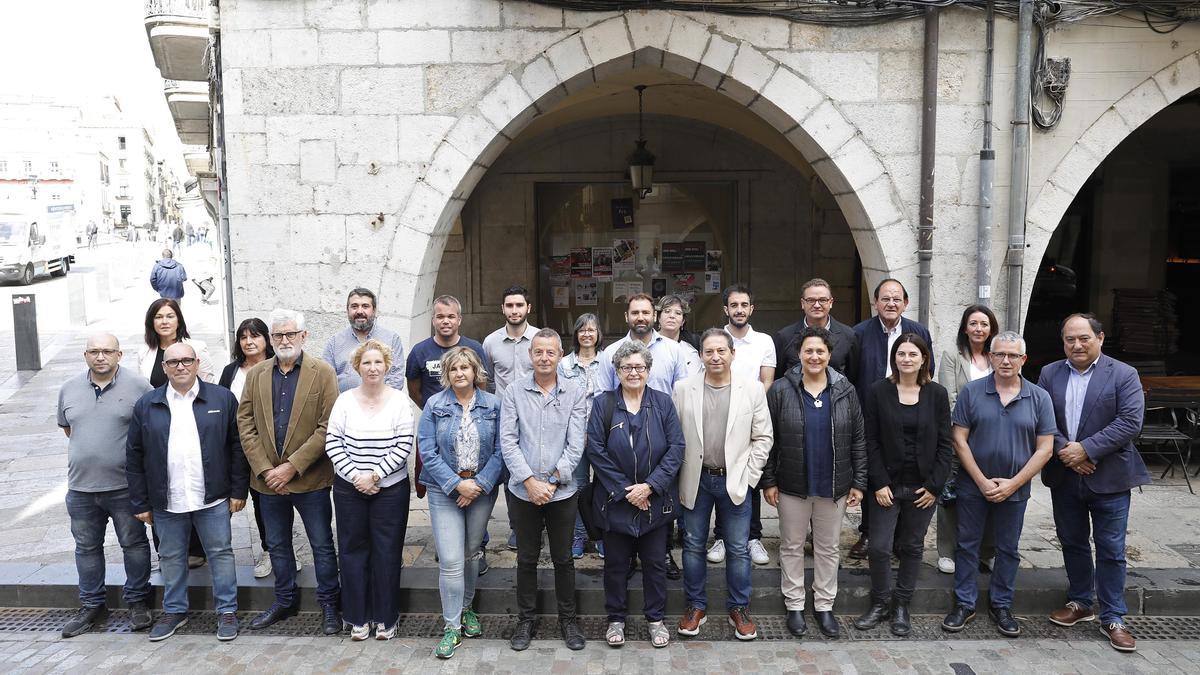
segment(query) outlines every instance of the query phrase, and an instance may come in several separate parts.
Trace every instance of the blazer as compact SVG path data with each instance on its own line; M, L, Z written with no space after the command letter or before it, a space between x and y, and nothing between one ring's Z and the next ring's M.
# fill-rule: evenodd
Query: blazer
M961 355L957 350L943 352L943 366L937 381L946 388L949 395L951 410L957 401L958 392L971 381L970 376L970 362Z
M334 477L333 466L325 451L328 420L339 392L336 375L331 365L306 352L299 365L300 373L282 456L277 452L274 428L272 385L276 358L267 359L247 371L237 418L243 448L251 472L251 487L260 494L277 494L267 486L261 475L286 461L296 468L298 474L287 485L289 492L307 492L330 487Z
M894 485L902 469L906 450L901 427L901 405L896 384L886 378L874 384L868 392L864 411L868 462L868 483L871 491ZM947 390L935 381L921 387L917 404L918 427L917 448L917 465L923 481L921 486L936 497L940 494L952 471L954 453L951 432L951 418Z
M887 362L890 356L887 352L887 336L883 331L878 316L873 316L856 325L853 329L859 341L859 363L853 380L860 402L864 402L866 394L874 383L885 378L887 370ZM922 324L901 316L901 334L912 332L923 338L930 349L930 364L929 373L932 378L935 374L935 362L930 333Z
M1095 493L1104 494L1124 492L1136 486L1150 483L1151 479L1142 459L1133 442L1142 429L1145 401L1137 371L1132 367L1102 353L1097 361L1086 391L1076 435L1096 469L1092 474L1083 476L1084 483ZM1060 360L1043 367L1037 384L1049 393L1053 403L1057 428L1054 440L1054 453L1042 471L1042 482L1052 489L1061 483L1072 470L1065 467L1056 455L1068 442L1065 408L1067 387L1071 366L1067 360Z
M243 362L234 360L224 367L217 381L219 385L226 388L230 388L235 377Z
M248 486L248 468L239 440L236 418L237 401L229 390L202 381L192 406L201 445L206 503L227 498L246 499ZM130 421L126 445L127 460L126 468L131 504L134 513L144 513L153 509L166 510L168 503L168 445L171 422L171 412L166 396L168 384L147 392L135 403Z
M726 471L725 479L727 492L734 505L743 503L749 488L757 485L773 442L773 432L764 389L759 381L734 374L730 386L729 408L725 432L724 452ZM675 385L673 400L682 428L685 443L682 467L679 474L680 502L688 509L694 508L703 463L704 449L703 413L704 393L704 373L698 373Z
M199 367L198 376L201 381L208 383L214 383L213 363L206 345L203 341L185 338L179 341L192 346L199 360ZM157 353L157 348L151 349L143 344L139 349L138 358L138 369L140 374L149 381L155 368L162 368L156 359Z

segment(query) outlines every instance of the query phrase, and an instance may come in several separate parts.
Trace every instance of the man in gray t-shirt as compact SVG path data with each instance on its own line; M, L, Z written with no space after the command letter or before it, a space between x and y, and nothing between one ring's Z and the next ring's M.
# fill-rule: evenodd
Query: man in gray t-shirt
M75 556L79 580L80 611L61 629L64 638L74 637L88 631L106 617L104 540L108 520L112 520L119 543L123 551L126 576L123 594L134 630L148 629L152 621L148 603L150 596L150 550L144 524L133 517L125 470L127 432L134 405L141 396L152 389L150 383L135 371L118 367L122 353L116 336L102 333L90 337L83 353L89 370L65 382L58 393L57 421L68 439L68 489L66 504L76 548Z

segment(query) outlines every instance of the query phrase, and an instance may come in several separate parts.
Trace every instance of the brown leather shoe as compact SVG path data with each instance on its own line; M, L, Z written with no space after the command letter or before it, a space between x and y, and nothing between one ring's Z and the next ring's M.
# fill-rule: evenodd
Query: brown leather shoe
M680 635L687 636L694 636L698 635L700 627L706 622L706 613L704 609L689 606L686 609L683 616L678 624L677 631Z
M868 555L868 538L866 534L862 534L856 543L850 548L849 555L850 558L859 560L866 559Z
M1096 619L1095 615L1092 609L1074 601L1068 601L1065 606L1051 612L1048 618L1053 623L1060 626L1069 627L1073 626L1082 621L1091 621Z
M1100 628L1101 632L1108 638L1112 647L1118 651L1127 652L1132 652L1136 651L1136 640L1124 625L1115 621L1110 623L1101 623Z
M736 607L729 611L729 622L735 631L735 636L738 640L747 641L753 640L757 638L756 626L745 607Z

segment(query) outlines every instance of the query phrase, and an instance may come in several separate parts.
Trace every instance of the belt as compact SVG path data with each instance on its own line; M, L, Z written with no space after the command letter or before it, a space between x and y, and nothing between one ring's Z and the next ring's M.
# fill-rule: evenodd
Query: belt
M723 468L703 467L703 471L708 474L715 476L724 476L727 474L727 470Z
M475 471L469 470L458 471L458 475L460 478L469 479L474 477L477 475Z

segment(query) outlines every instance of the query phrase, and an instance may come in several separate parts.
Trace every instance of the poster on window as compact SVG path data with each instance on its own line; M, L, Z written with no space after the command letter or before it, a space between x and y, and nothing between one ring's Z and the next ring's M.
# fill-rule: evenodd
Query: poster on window
M612 220L612 225L613 229L629 229L634 227L634 206L632 198L620 198L611 200Z
M688 272L690 273L681 273L672 275L673 285L673 292L679 296L690 304L694 304L697 290L697 274Z
M613 303L620 305L627 305L629 297L643 292L643 283L640 281L617 281L612 283Z
M550 257L550 283L555 286L568 286L571 275L572 263L572 257L569 255L556 255Z
M671 274L684 272L684 261L683 244L678 242L663 242L661 247L662 253L661 269L663 273Z
M682 271L697 272L703 272L706 268L706 243L703 241L686 241L682 243L683 267Z
M722 269L722 250L709 249L706 253L706 263L705 270L709 272L720 272Z
M663 278L653 278L651 281L651 294L654 299L659 299L667 294L667 279Z
M592 261L592 277L598 281L605 282L613 281L613 268L614 248L610 247L593 247L591 259Z
M570 305L570 287L566 285L557 285L552 287L553 308L558 309L569 309Z
M633 239L615 239L613 242L613 251L612 270L614 274L618 276L627 273L632 273L636 271L637 255L637 240Z
M594 306L598 304L599 290L599 282L594 279L577 279L573 279L575 302L576 306Z
M704 293L709 294L717 294L721 293L721 273L719 272L705 272L704 277Z
M584 279L592 277L592 252L591 248L583 247L571 248L571 277L575 279Z

